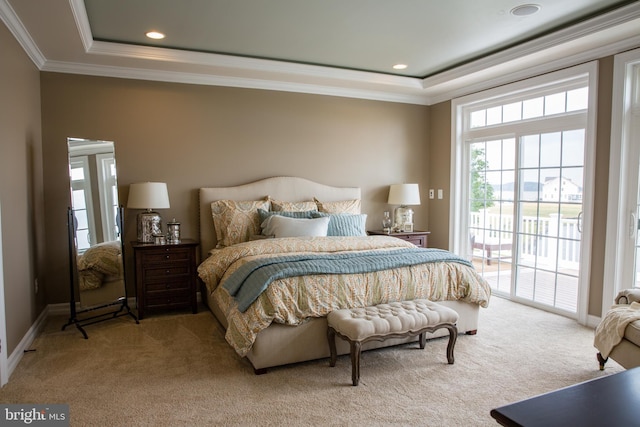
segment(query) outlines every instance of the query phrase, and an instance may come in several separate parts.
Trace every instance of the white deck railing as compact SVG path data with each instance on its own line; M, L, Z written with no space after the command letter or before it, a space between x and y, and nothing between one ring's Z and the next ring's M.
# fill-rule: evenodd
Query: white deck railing
M522 217L517 236L514 242L514 217L486 212L481 210L480 212L470 212L470 232L475 242L510 243L517 245L522 262L526 263L537 259L538 264L542 263L559 268L577 269L579 266L581 233L579 229L579 220L575 218L568 219L562 218L562 215L553 214L545 218L526 216ZM501 258L505 255L501 253Z

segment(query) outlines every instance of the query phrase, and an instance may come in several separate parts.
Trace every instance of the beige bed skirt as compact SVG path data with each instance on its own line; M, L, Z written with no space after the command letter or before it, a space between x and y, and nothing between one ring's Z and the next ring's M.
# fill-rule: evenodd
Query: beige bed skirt
M275 323L259 333L251 350L246 356L255 370L261 370L277 366L330 357L327 336L327 323L326 318L314 318L299 326L284 325ZM459 315L459 320L457 326L460 334L476 331L478 327L479 305L456 301L442 301L438 303L456 310ZM413 341L417 341L417 337L403 339L387 340L383 342L373 341L363 345L363 350L391 346ZM215 303L214 299L209 296L207 303L210 309L221 324L226 329L227 324L224 316ZM349 344L342 340L336 340L338 354L346 354L350 352ZM442 329L432 334L427 334L427 339L448 335L448 330Z

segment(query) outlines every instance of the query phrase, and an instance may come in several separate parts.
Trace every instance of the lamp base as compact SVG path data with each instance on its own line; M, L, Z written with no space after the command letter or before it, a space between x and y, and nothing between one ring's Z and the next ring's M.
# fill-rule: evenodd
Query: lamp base
M395 219L394 231L399 232L413 232L413 211L410 207L402 205L404 206L397 207L394 212L394 221Z
M147 243L154 243L156 235L162 235L161 216L156 212L152 211L148 211L142 212L137 215L137 234L138 242Z

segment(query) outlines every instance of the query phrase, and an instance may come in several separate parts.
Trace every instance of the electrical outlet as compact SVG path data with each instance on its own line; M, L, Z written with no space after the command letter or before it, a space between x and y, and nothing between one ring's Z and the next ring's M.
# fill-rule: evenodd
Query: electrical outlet
M435 195L435 193L434 189L430 189L429 192L429 197L430 199L434 199Z

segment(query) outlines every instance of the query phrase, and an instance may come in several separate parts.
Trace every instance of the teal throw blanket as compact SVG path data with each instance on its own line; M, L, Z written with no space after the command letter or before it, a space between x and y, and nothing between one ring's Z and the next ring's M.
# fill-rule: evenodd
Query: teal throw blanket
M469 261L448 251L437 249L413 248L404 248L398 250L316 254L288 255L251 261L242 266L227 279L223 286L236 301L241 312L245 312L248 308L268 286L273 281L289 277L318 274L350 274L365 273L434 262L455 262L472 266Z

